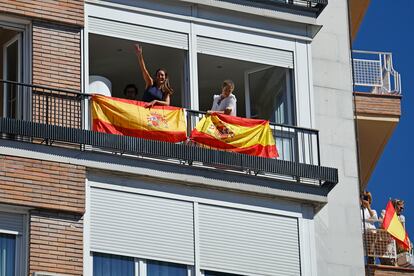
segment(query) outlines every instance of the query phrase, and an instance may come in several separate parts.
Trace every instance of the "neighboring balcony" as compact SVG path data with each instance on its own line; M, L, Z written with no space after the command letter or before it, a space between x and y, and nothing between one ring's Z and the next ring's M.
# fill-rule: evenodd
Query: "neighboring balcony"
M371 175L388 141L399 122L401 114L401 79L400 74L393 68L392 53L359 51L353 51L354 94L355 98L356 119L358 134L361 181L362 188L365 188L369 181Z
M279 153L279 159L265 158L195 146L189 141L182 143L170 143L96 132L88 130L89 120L87 114L89 99L89 95L75 91L4 81L0 81L1 86L5 92L5 116L0 119L0 132L3 133L2 138L52 146L71 148L75 150L100 152L100 154L121 154L128 158L137 158L177 164L181 166L204 168L217 171L226 171L266 179L277 179L295 184L305 184L315 187L324 187L329 191L338 181L337 170L321 166L319 152L319 135L317 130L272 123L271 127ZM197 120L205 113L198 111L186 110L188 132L193 129ZM18 101L25 98L27 101Z
M263 0L222 0L226 2L236 3L244 5L253 6L264 8L275 9L280 9L284 11L298 12L303 14L312 16L317 17L323 10L328 4L328 0Z
M402 276L411 275L414 273L414 269L412 266L414 262L413 257L413 252L406 252L397 246L396 242L390 234L385 230L380 228L381 220L376 221L370 220L368 221L377 225L377 229L365 229L363 236L364 248L366 264L366 276Z

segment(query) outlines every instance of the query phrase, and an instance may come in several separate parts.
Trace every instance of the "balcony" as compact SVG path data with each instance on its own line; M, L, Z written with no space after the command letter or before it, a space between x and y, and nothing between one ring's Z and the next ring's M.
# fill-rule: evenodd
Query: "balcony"
M327 5L329 0L269 0L265 1L261 0L224 0L222 1L240 4L248 6L252 6L261 8L276 9L280 9L288 11L300 12L309 15L316 17L320 14Z
M337 169L320 166L318 131L309 129L279 124L270 124L279 152L279 159L262 158L196 146L190 141L182 143L170 143L95 132L87 129L86 114L89 96L76 91L57 89L46 87L6 81L0 81L2 88L11 96L7 98L5 111L8 115L0 119L0 132L3 133L2 138L57 147L66 147L82 151L95 151L107 154L121 154L128 158L136 158L156 160L160 162L176 163L182 166L187 166L212 169L218 171L228 171L255 177L270 179L279 179L285 182L308 184L314 187L324 187L330 190L338 181ZM187 129L191 132L197 120L205 113L198 111L186 110L187 122ZM19 105L17 99L25 99L30 103L25 113L24 101Z
M354 87L355 105L359 145L361 180L361 185L364 189L368 182L372 172L395 128L398 124L401 113L401 75L393 68L392 54L383 52L353 51L353 65Z
M403 252L398 247L395 241L390 234L383 229L366 229L363 235L364 249L366 260L366 276L375 276L379 275L384 276L399 276L412 275L414 272L414 267L413 252ZM380 221L375 221L379 226ZM374 223L371 219L369 223Z

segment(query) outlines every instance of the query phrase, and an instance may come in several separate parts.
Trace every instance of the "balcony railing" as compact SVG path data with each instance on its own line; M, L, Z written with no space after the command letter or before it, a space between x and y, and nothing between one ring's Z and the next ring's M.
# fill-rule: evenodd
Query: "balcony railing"
M108 150L109 152L126 153L133 156L157 158L164 161L175 162L183 165L200 166L225 169L268 177L275 177L291 181L296 181L320 185L326 183L337 184L337 170L320 166L318 131L310 129L278 124L270 124L273 132L279 153L279 159L269 159L195 146L191 141L177 144L142 139L131 137L94 132L87 129L86 113L89 95L80 93L76 91L51 88L43 86L32 85L0 80L0 84L5 92L6 110L10 110L0 121L0 133L3 133L3 138L13 139L59 146L63 143L79 146L80 150ZM198 120L203 116L205 112L186 110L188 136ZM29 103L28 107L19 104L18 98L23 103Z
M273 9L278 8L282 8L292 10L305 12L309 13L314 16L317 17L328 4L328 0L223 0L223 1L241 4L246 5L255 6Z
M359 51L353 50L353 66L354 84L356 92L368 92L378 94L394 94L398 95L401 94L401 78L399 73L393 68L392 53L382 52Z
M365 229L363 234L364 250L367 265L377 265L395 267L411 267L414 265L413 258L413 249L409 250L404 249L396 243L396 241L385 229L381 229L382 219L366 219L367 225L375 225L378 229Z

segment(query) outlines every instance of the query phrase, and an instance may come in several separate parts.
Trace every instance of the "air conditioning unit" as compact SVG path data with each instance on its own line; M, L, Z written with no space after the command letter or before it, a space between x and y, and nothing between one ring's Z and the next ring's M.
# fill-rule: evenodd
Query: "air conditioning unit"
M397 262L398 266L403 267L408 267L412 266L414 262L413 255L407 252L405 252L397 255Z

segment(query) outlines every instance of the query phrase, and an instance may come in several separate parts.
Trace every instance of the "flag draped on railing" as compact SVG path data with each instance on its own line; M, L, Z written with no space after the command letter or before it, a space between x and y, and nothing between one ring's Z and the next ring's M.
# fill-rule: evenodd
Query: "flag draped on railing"
M100 132L137 137L147 139L171 142L180 142L186 140L186 123L183 108L179 108L170 106L154 106L151 108L146 108L144 102L123 99L98 95L93 95L91 104L93 123L93 130Z
M383 228L391 235L395 238L398 244L399 244L406 249L410 249L410 243L407 232L405 230L402 224L399 220L396 213L395 209L391 201L389 201L387 205L383 221Z
M262 157L273 158L278 157L278 153L275 145L275 141L269 125L269 121L265 120L249 119L226 115L217 113L214 113L206 116L200 120L192 131L190 139L197 143L217 149L225 150Z

